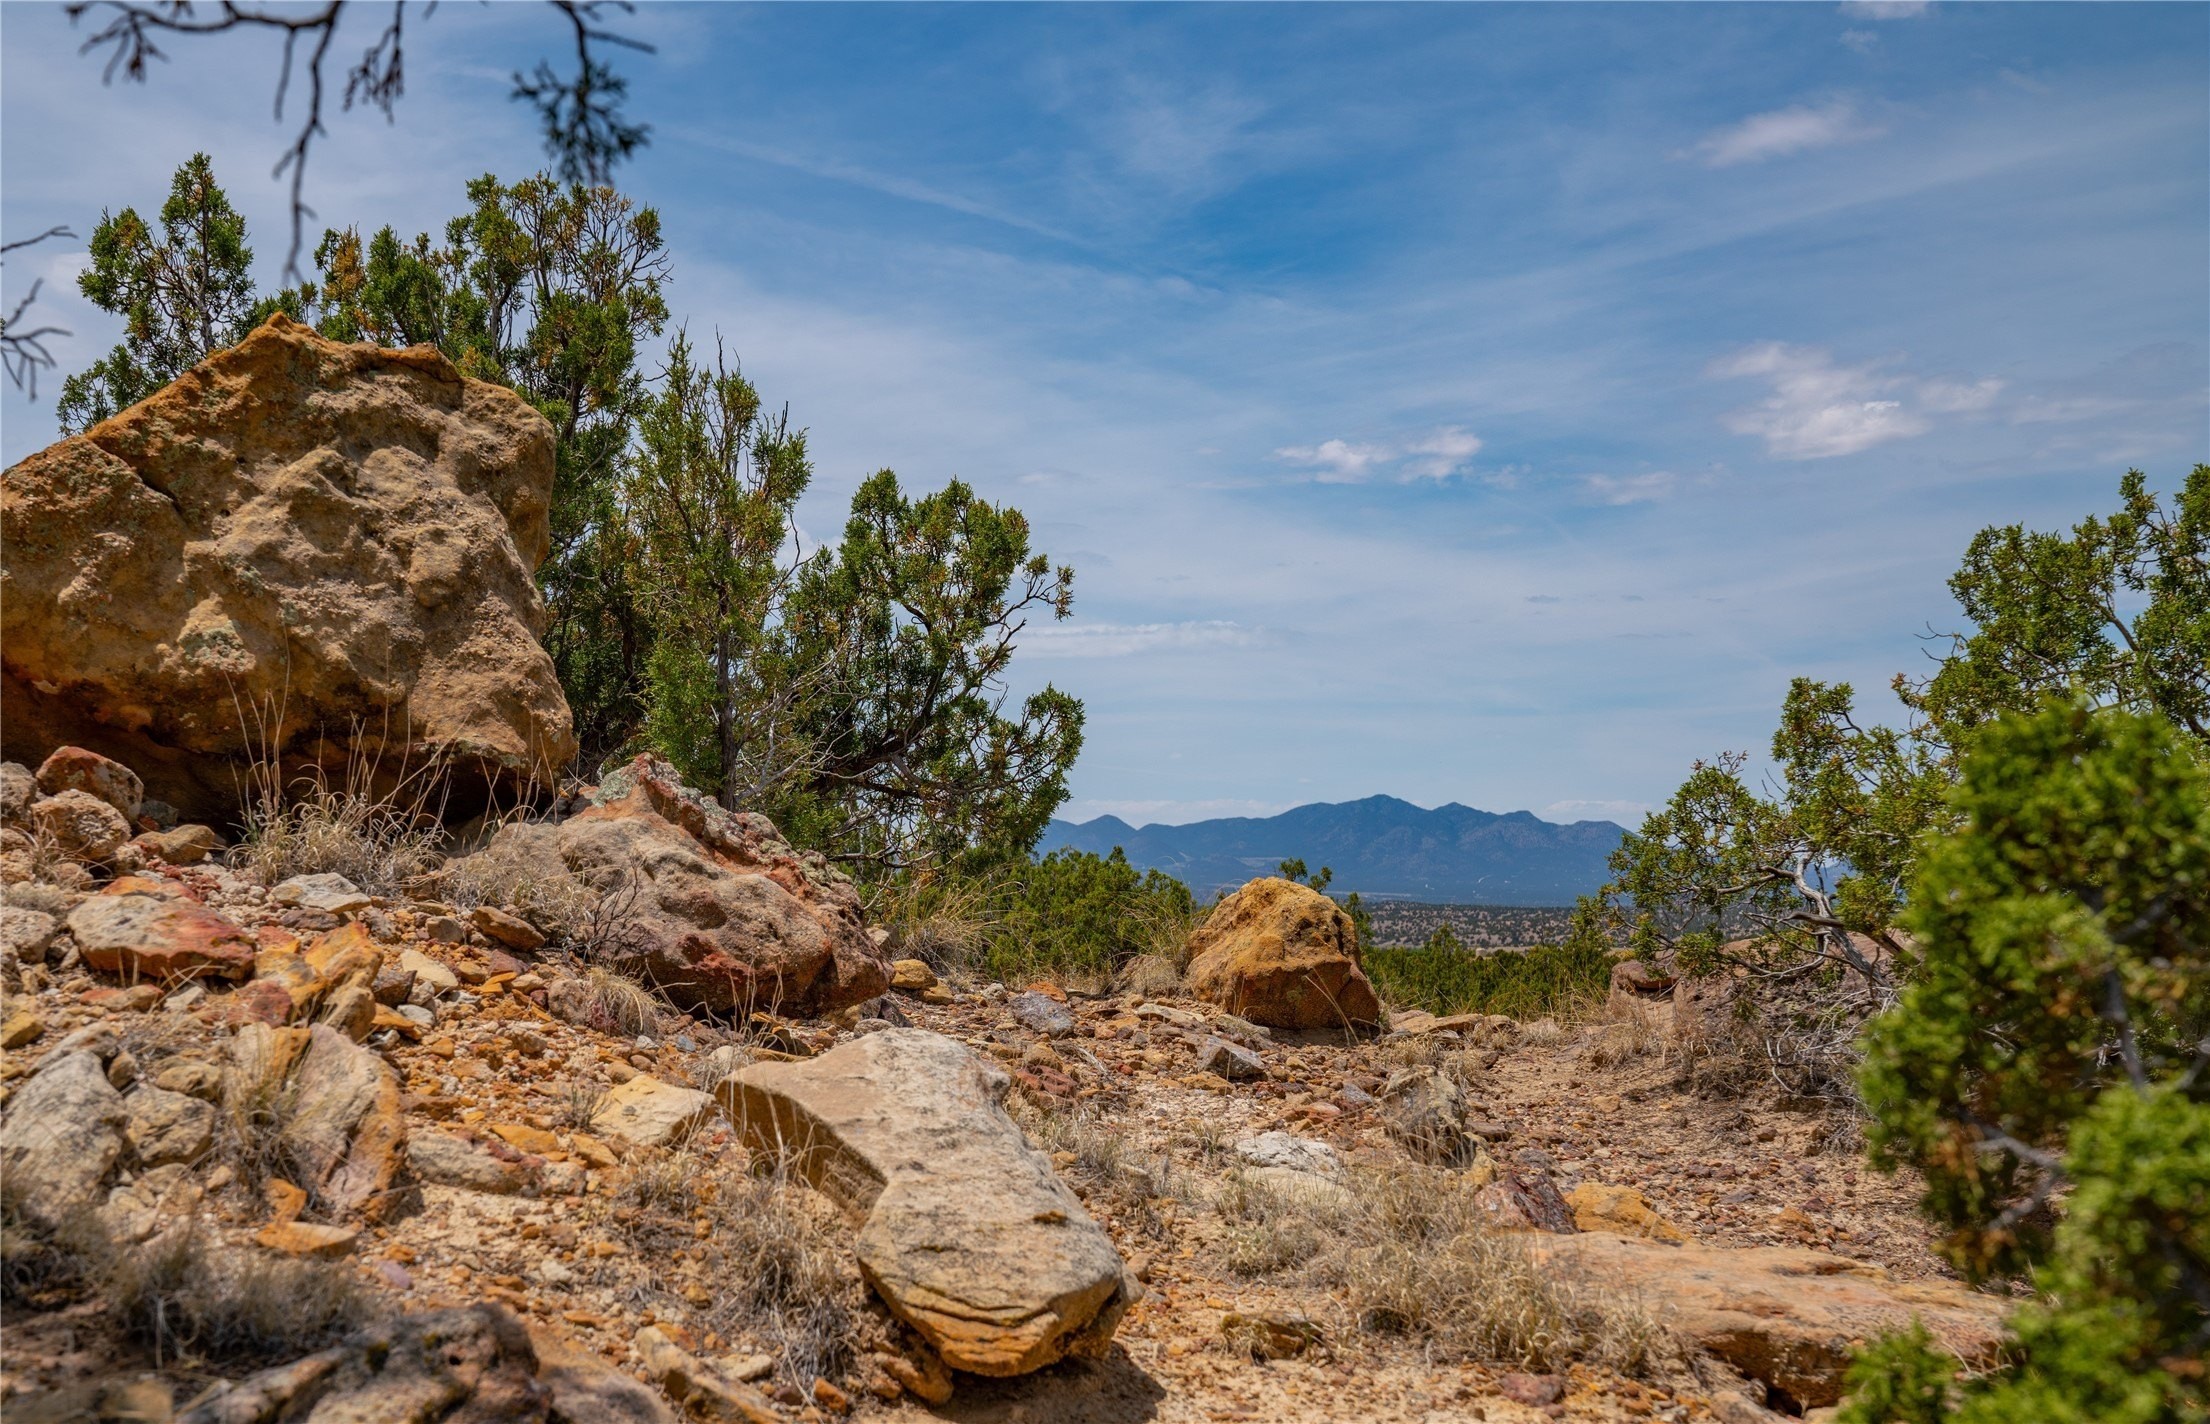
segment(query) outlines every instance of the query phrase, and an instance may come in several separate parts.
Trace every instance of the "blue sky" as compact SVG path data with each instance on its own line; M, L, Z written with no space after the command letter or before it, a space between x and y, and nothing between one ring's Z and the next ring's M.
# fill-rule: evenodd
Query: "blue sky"
M761 388L811 430L819 474L801 523L830 536L857 481L884 465L927 487L956 474L1030 513L1042 548L1077 569L1076 617L1030 635L1016 665L1087 700L1090 735L1067 814L1177 821L1387 792L1417 802L1620 819L1664 798L1696 756L1764 745L1791 675L1850 679L1874 696L1957 616L1943 584L1973 530L2000 521L2051 527L2108 507L2129 464L2167 490L2210 451L2210 17L2204 5L643 6L631 26L660 52L623 61L654 142L620 181L665 216L679 317L730 339ZM0 206L10 238L62 221L88 236L103 207L157 207L173 166L202 147L251 223L268 281L284 257L284 193L266 175L287 134L270 119L274 47L172 48L149 86L106 89L57 6L0 6ZM309 193L326 221L436 230L475 173L516 176L541 162L528 116L505 98L509 72L560 46L549 12L447 5L418 25L399 120L337 114ZM87 364L118 332L72 292L83 244L50 246L6 268L7 300L43 275L67 370ZM0 401L9 461L52 438L50 392Z

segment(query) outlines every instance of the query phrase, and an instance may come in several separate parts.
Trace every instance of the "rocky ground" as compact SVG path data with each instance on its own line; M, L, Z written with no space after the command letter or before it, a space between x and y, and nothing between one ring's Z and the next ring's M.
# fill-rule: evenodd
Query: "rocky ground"
M493 1300L544 1332L644 1377L661 1341L754 1386L735 1395L784 1418L911 1413L929 1407L894 1383L899 1331L868 1313L847 1263L838 1263L861 1353L777 1340L771 1315L732 1309L724 1209L748 1194L750 1154L733 1124L703 1097L623 1129L606 1115L607 1093L711 1088L741 1064L810 1057L895 1020L944 1035L1008 1066L1014 1108L1144 1283L1108 1353L1009 1381L963 1376L941 1415L974 1420L1750 1418L1747 1386L1723 1367L1665 1364L1638 1377L1579 1365L1554 1374L1451 1358L1418 1337L1365 1330L1336 1299L1289 1276L1239 1272L1232 1220L1215 1203L1254 1162L1238 1146L1277 1132L1334 1149L1343 1170L1415 1170L1378 1097L1397 1074L1445 1061L1463 1082L1470 1132L1489 1145L1460 1175L1494 1174L1498 1160L1542 1170L1568 1196L1585 1183L1634 1188L1656 1218L1705 1246L1813 1245L1884 1266L1899 1280L1939 1274L1910 1206L1911 1183L1869 1173L1832 1116L1773 1109L1764 1094L1695 1092L1656 1040L1619 1023L1437 1026L1417 1014L1383 1038L1257 1030L1194 1000L1066 997L1051 986L930 985L916 968L873 1017L719 1026L664 1013L658 1030L625 1037L547 1011L554 987L589 983L560 955L520 956L435 904L376 902L358 895L293 906L234 871L205 865L161 869L160 884L247 927L261 946L361 923L409 984L397 1010L380 1006L365 1045L397 1070L415 1198L369 1223L275 1248L338 1255L380 1299L409 1312ZM190 1090L190 1065L214 1062L233 992L127 990L68 954L56 965L23 969L7 1009L4 1078L13 1097L53 1052L90 1030L113 1030L133 1078ZM96 1301L48 1313L11 1309L3 1397L16 1402L85 1378L152 1370L156 1362L101 1335ZM220 1164L201 1174L198 1211L232 1250L260 1250L288 1209L278 1189L223 1190ZM1311 1340L1289 1359L1259 1360L1221 1327L1237 1318L1309 1320ZM180 1403L209 1378L186 1359L160 1368ZM835 1234L834 1215L817 1211L808 1229Z

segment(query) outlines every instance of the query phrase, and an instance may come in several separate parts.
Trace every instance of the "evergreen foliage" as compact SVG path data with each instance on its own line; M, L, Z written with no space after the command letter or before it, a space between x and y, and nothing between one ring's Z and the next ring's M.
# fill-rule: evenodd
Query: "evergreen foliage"
M176 170L169 195L159 212L160 235L131 207L101 217L90 244L91 265L79 278L80 290L95 306L125 318L125 338L107 357L65 380L56 411L64 432L82 431L154 393L209 353L240 340L255 315L245 223L216 182L209 157L199 152Z
M1922 1385L1900 1394L1878 1377L1925 1379L1933 1369L1926 1340L1889 1340L1865 1360L1849 1418L1859 1424L1944 1418L2173 1424L2210 1418L2203 1363L2210 1353L2210 1067L2210 772L2187 738L2157 714L2056 702L2032 714L2005 714L1981 728L1954 796L1956 830L1926 846L1908 917L1923 946L1921 968L1896 1009L1871 1025L1862 1079L1875 1163L1913 1166L1926 1177L1925 1211L1947 1230L1944 1252L1972 1276L2029 1274L2040 1294L2014 1318L2015 1358L1999 1372L1955 1386L1936 1410Z
M1422 947L1378 946L1364 952L1364 966L1382 998L1393 1006L1422 1008L1438 1014L1478 1012L1530 1019L1567 1012L1606 992L1612 963L1611 955L1601 946L1571 944L1486 952L1468 951L1445 925Z
M767 811L795 837L872 876L955 866L967 872L1024 861L1059 803L1082 739L1082 704L1049 686L1008 708L1007 666L1029 618L1068 616L1073 573L1031 549L1027 520L954 480L937 493L909 497L887 469L862 483L840 546L800 557L791 514L811 478L804 431L775 411L718 347L710 367L678 331L656 376L640 369L641 351L667 326L669 263L657 213L612 190L537 176L507 185L488 175L467 185L468 211L446 224L442 239L333 228L315 249L316 279L253 302L245 230L199 155L178 171L158 244L132 209L101 222L86 293L130 321L126 344L65 388L64 415L95 421L150 392L272 310L283 310L335 340L437 346L467 374L514 388L552 423L556 454L549 556L537 573L551 618L545 640L574 713L584 771L648 746L725 804Z

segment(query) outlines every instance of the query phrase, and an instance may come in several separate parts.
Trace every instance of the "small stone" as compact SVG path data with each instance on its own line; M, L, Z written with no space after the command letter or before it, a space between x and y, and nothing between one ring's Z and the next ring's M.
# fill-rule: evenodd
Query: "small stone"
M1514 1402L1538 1408L1556 1403L1563 1397L1565 1381L1558 1375L1511 1372L1504 1375L1498 1384L1498 1392Z
M1008 1009L1017 1022L1034 1032L1055 1038L1073 1033L1077 1022L1071 1010L1063 1003L1035 990L1027 990L1013 996L1008 1003Z
M61 856L75 863L107 863L132 836L128 821L113 806L91 793L73 789L40 799L31 807L30 818L33 827L51 840Z
M199 863L224 846L221 836L210 827L197 823L178 826L172 830L152 832L143 838L161 859L171 865L186 866Z
M488 906L479 906L470 913L470 924L487 938L508 948L524 952L534 951L545 943L545 935L525 920L499 909Z
M27 823L29 811L38 794L35 777L25 765L13 762L0 763L0 825L19 826Z
M425 933L432 942L450 944L466 944L468 931L466 926L452 916L440 915L431 917L425 925Z
M1235 1154L1243 1160L1259 1166L1284 1168L1330 1178L1340 1177L1343 1171L1343 1160L1340 1152L1330 1144L1275 1129L1234 1143Z
M1199 1043L1197 1065L1199 1071L1214 1073L1231 1081L1248 1081L1265 1079L1268 1075L1262 1060L1249 1050L1218 1037L1210 1037Z
M835 1414L842 1415L850 1413L853 1405L848 1395L825 1378L816 1378L812 1390L812 1396L817 1404Z
M459 977L449 967L419 950L411 947L401 951L398 967L415 975L418 985L426 985L434 993L452 992L460 987Z
M223 917L192 902L135 894L91 896L69 914L68 927L88 966L130 980L166 984L197 977L243 978L252 972L255 945L247 932Z
M188 1012L208 996L206 989L198 983L190 983L168 995L161 1003L166 1011L177 1013Z
M336 1260L350 1253L358 1239L359 1229L325 1224L290 1221L267 1225L255 1235L256 1243L289 1256Z
M541 1155L561 1150L558 1137L553 1132L522 1124L500 1123L490 1125L490 1131L519 1151Z
M173 1059L163 1064L152 1080L152 1087L206 1101L212 1101L220 1097L223 1081L222 1070L214 1064L190 1059Z
M893 960L891 989L908 993L919 993L933 987L939 982L936 974L925 961L915 958Z
M669 1084L643 1072L605 1094L593 1112L590 1123L592 1132L648 1147L673 1146L689 1136L715 1111L715 1100L706 1093Z
M922 991L919 996L922 1002L933 1005L949 1005L956 1002L957 996L951 989L944 985L938 984Z
M1640 1192L1630 1187L1609 1186L1584 1181L1564 1196L1565 1203L1572 1210L1575 1224L1581 1231L1607 1231L1665 1241L1681 1242L1687 1239L1686 1234L1655 1211Z
M139 777L126 766L100 754L75 746L62 746L49 755L35 774L38 788L51 797L72 790L91 795L116 810L127 824L140 814L144 787Z
M379 1004L394 1008L408 1003L417 977L411 968L381 968L372 984L372 995Z
M10 905L0 908L0 952L23 963L35 964L43 962L60 928L59 922L54 915L42 911Z
M704 1414L738 1420L748 1424L782 1424L779 1416L768 1399L747 1383L702 1360L683 1347L670 1333L671 1327L650 1324L638 1332L632 1342L646 1374L676 1400Z
M272 902L325 914L338 915L369 908L374 900L345 877L332 873L324 873L296 876L279 883L271 892Z
M141 1165L149 1167L173 1162L193 1165L212 1149L216 1114L209 1102L154 1086L142 1086L125 1097L126 1122L124 1128L125 1139Z
M0 1049L12 1050L33 1042L44 1032L45 1024L37 1013L29 1010L21 1010L9 1016L4 1024L0 1024Z

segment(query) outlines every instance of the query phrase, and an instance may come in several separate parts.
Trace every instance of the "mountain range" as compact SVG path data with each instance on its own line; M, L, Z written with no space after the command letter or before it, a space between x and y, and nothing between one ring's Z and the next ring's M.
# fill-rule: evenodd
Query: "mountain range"
M1492 813L1453 803L1429 810L1386 795L1347 802L1307 804L1268 818L1224 818L1177 825L1153 824L1137 828L1110 814L1082 823L1051 821L1037 850L1069 848L1106 855L1117 845L1137 868L1155 868L1181 879L1202 897L1274 871L1284 859L1302 859L1315 873L1323 864L1333 869L1331 892L1432 902L1534 906L1567 904L1604 883L1607 858L1625 832L1611 821L1546 822L1528 812Z

